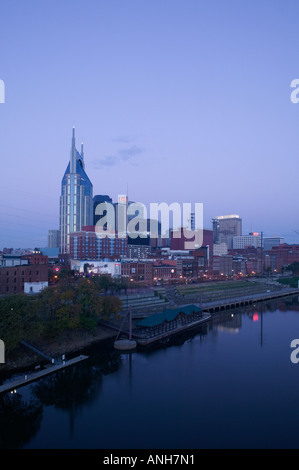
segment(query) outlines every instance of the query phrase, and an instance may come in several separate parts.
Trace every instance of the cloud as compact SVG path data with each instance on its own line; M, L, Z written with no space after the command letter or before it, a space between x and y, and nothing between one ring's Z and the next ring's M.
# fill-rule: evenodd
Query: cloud
M124 144L130 144L134 142L134 140L129 137L125 136L122 136L112 139L112 141L117 143Z
M101 169L118 165L124 162L129 162L127 161L132 160L131 164L135 166L139 164L135 161L133 161L134 157L143 154L143 149L135 145L125 148L119 149L115 155L106 156L102 159L98 159L93 161L93 165L94 169Z
M117 157L113 156L107 156L102 159L94 160L93 163L93 168L96 169L101 169L105 167L109 167L114 166L117 164Z
M121 158L122 159L126 161L137 155L139 155L143 153L143 149L142 149L139 147L134 145L126 149L120 149L118 153Z

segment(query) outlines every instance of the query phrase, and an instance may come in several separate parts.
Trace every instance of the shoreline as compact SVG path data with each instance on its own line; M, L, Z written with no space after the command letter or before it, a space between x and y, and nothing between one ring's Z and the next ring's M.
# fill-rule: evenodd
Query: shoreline
M100 344L115 339L117 333L111 329L103 326L98 326L93 333L87 333L80 331L74 331L62 334L54 340L47 340L43 338L34 341L34 345L44 353L55 358L61 357L63 354L68 355L72 355L96 343ZM6 362L0 365L0 382L25 371L33 370L37 367L50 363L45 358L26 347L20 344L14 351L6 355Z
M61 358L63 354L72 356L77 353L95 344L102 344L106 343L110 340L116 339L118 332L113 329L101 324L96 327L94 331L90 333L80 330L69 331L63 333L58 337L52 340L48 340L44 338L39 338L31 344L47 355L56 358ZM15 375L23 373L26 371L32 371L49 363L49 361L37 353L20 344L14 351L6 354L6 364L0 364L0 384L5 380ZM265 298L263 293L263 298L255 298L251 297L249 303L270 300L279 300L279 298L290 297L299 294L299 289L291 289L286 291L284 290L274 297ZM223 308L216 311L214 305L212 313L205 305L204 311L214 314L224 312ZM240 306L231 304L230 308ZM245 299L239 300L238 304ZM220 307L224 307L222 302Z

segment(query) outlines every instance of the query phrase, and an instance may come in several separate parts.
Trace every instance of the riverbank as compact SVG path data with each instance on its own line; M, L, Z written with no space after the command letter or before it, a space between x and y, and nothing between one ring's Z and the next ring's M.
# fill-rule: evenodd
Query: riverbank
M73 331L62 334L54 340L49 341L44 338L41 338L34 342L34 346L39 349L44 353L55 358L61 357L63 354L68 355L72 355L95 343L103 343L109 340L113 340L116 336L116 332L103 326L98 326L92 333L88 333L81 331ZM20 344L15 350L10 353L7 353L5 359L6 360L5 364L0 364L0 380L21 372L25 370L33 369L38 366L42 366L48 362L40 355L32 351L28 348Z
M110 340L111 342L116 338L118 331L100 324L92 333L87 333L81 330L72 331L62 334L54 340L49 341L44 338L40 338L39 340L34 342L34 346L49 356L60 359L63 354L72 356L79 353L84 349L96 343L103 343ZM230 298L226 297L219 300L200 304L204 311L209 312L213 317L213 314L219 312L233 308L237 308L263 301L267 301L299 295L299 289L294 289L287 288L277 291L269 291L257 294L234 298ZM11 353L6 355L6 364L0 364L0 381L15 374L41 366L49 362L41 356L22 345L19 345L19 347ZM192 296L190 300L197 300ZM184 297L184 301L188 300Z

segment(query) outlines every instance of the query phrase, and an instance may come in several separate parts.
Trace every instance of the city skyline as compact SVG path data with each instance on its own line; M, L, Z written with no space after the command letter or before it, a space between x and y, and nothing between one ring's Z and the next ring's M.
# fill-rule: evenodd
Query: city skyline
M299 8L294 0L282 3L266 1L249 3L230 1L224 5L219 0L208 4L192 0L187 5L177 1L143 3L132 1L125 5L121 1L104 2L72 2L72 9L55 1L46 7L29 0L24 6L20 1L17 12L8 2L1 6L5 21L0 33L2 45L0 77L5 83L5 103L0 104L0 146L3 176L0 186L0 214L1 220L0 247L24 248L47 245L48 229L59 229L59 201L61 177L68 161L70 128L74 125L79 130L78 141L83 140L86 151L86 170L94 187L94 194L107 194L116 202L118 194L127 194L131 200L148 204L152 202L203 202L205 228L212 229L212 218L227 214L239 214L243 221L243 233L263 231L264 236L283 236L286 242L299 243L297 212L296 173L298 154L299 105L290 102L291 82L299 76L296 64L297 38L296 12Z

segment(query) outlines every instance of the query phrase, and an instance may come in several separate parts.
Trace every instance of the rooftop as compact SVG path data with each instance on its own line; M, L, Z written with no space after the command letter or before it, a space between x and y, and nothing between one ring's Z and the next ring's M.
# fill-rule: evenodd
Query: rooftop
M163 312L156 314L152 315L137 322L135 326L148 327L152 327L157 326L164 323L165 320L169 322L175 320L178 315L182 313L186 315L190 315L193 313L197 313L203 310L195 305L191 304L192 305L188 305L174 309L168 309Z

